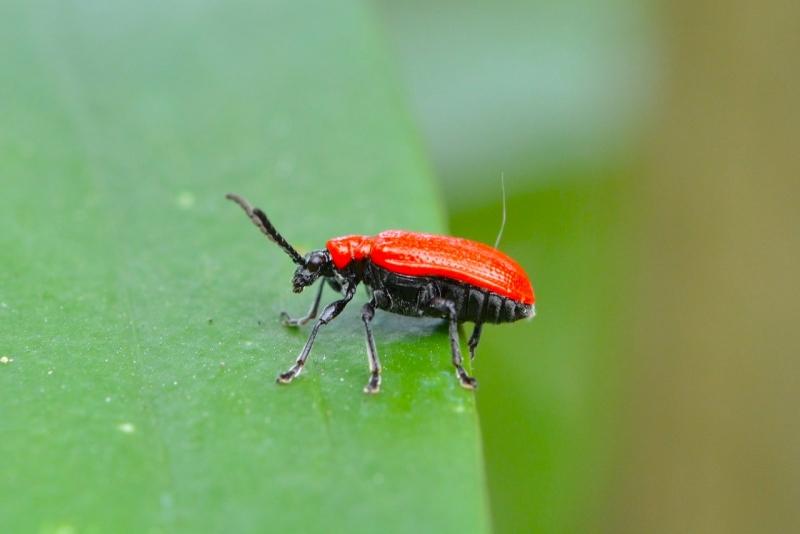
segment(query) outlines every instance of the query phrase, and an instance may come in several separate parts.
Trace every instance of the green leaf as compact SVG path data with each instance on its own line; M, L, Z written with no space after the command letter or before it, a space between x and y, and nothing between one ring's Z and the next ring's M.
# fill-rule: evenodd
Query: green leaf
M360 312L363 294L334 322L322 330L304 374L290 386L276 386L273 378L295 358L308 331L286 329L277 322L280 310L303 313L314 295L290 293L291 261L262 235L223 194L237 191L267 211L279 230L302 251L320 247L328 237L397 227L425 231L443 231L444 222L432 178L386 60L374 20L360 2L317 2L300 7L294 2L13 2L0 5L0 125L0 357L0 524L6 532L140 532L391 531L480 532L489 529L475 397L459 387L452 371L445 332L437 321L419 321L378 313L374 326L385 377L380 396L362 394L368 375Z

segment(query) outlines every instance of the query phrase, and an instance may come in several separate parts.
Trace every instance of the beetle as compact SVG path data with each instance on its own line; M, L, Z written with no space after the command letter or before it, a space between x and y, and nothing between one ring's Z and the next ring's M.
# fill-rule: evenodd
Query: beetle
M226 198L238 204L258 228L287 254L297 266L292 279L293 292L298 293L323 278L309 311L303 317L291 318L285 311L279 315L284 326L298 327L316 318L325 283L343 296L325 307L313 326L306 342L295 362L287 371L278 375L277 383L287 384L299 375L306 362L319 329L336 318L353 298L360 282L367 287L369 299L362 309L362 320L365 328L370 377L364 391L371 394L380 391L381 368L371 326L376 308L405 316L442 318L448 321L452 361L460 386L473 390L478 382L464 370L457 324L469 321L475 324L468 342L470 358L474 358L484 323L505 323L533 317L535 313L535 297L529 278L517 262L493 247L462 238L397 230L385 231L373 236L349 235L328 240L324 249L314 250L303 256L277 231L264 212L236 194L227 194Z

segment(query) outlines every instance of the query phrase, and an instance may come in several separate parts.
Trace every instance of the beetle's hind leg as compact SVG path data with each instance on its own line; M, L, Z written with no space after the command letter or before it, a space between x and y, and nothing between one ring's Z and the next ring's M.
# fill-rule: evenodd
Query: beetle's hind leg
M374 316L375 309L373 299L364 305L362 309L362 320L364 324L366 332L366 345L370 369L370 378L368 384L364 387L364 392L370 394L374 394L379 392L381 381L381 369L374 340L370 323Z
M320 285L314 300L309 310L305 316L294 318L290 317L286 311L282 311L280 314L281 323L285 326L292 327L297 327L305 324L316 317L319 307L323 290L325 285L324 280Z
M431 307L445 314L449 321L449 333L453 364L456 370L456 375L462 387L470 390L477 388L477 380L468 374L463 367L463 361L460 349L459 342L457 315L455 304L451 301L443 298L435 298L431 303Z
M482 329L483 323L477 322L479 323L475 323L473 330L468 342L468 345L470 353L470 361L473 361L475 357L475 352L480 340Z

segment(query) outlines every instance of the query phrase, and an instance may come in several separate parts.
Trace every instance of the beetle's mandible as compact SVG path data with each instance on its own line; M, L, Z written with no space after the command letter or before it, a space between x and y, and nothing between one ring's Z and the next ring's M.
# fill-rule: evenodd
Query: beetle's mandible
M378 393L381 382L381 369L370 323L376 309L417 317L428 316L448 319L452 361L460 384L467 389L474 389L478 382L464 370L459 343L458 322L474 322L474 328L468 342L470 357L474 358L484 323L503 323L533 317L535 313L535 297L529 279L517 262L490 246L462 238L394 230L382 232L374 236L353 235L335 238L328 241L325 248L301 256L275 228L263 212L238 195L228 193L227 198L240 205L255 225L271 240L283 249L298 266L292 278L293 291L298 293L322 278L311 308L305 316L291 319L285 312L280 315L284 325L296 327L316 318L325 282L343 297L325 306L313 326L307 341L291 368L277 377L279 383L289 383L300 374L306 362L319 329L336 318L353 298L358 284L362 283L368 288L369 300L362 308L362 319L365 326L370 377L364 389L365 393Z

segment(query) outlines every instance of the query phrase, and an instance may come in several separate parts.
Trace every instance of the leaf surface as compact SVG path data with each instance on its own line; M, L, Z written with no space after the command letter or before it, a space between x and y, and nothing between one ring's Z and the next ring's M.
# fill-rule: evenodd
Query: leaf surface
M320 247L331 236L396 228L440 233L445 227L431 174L387 63L373 19L361 3L223 2L11 2L0 5L0 69L6 76L0 87L0 355L8 358L0 366L0 522L6 532L239 532L290 531L477 532L489 530L480 440L473 396L459 387L452 371L445 331L436 321L417 321L378 313L374 327L385 375L381 394L372 398L361 393L368 376L359 295L340 318L322 330L305 372L290 387L277 386L273 378L294 360L309 331L283 328L277 319L280 310L302 315L314 294L291 294L292 262L223 197L237 191L265 210L278 228L301 252Z

